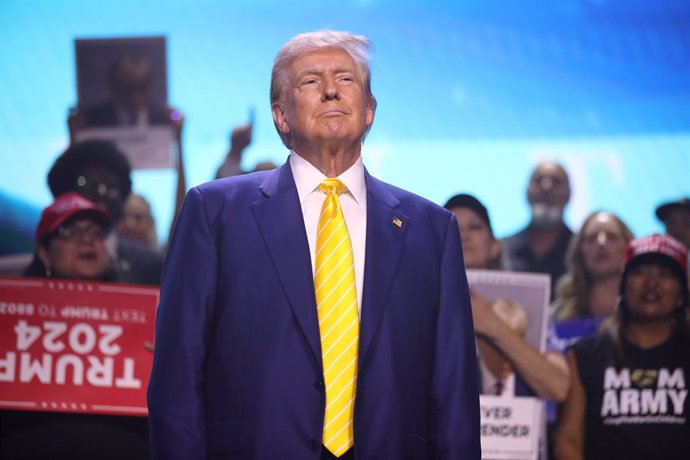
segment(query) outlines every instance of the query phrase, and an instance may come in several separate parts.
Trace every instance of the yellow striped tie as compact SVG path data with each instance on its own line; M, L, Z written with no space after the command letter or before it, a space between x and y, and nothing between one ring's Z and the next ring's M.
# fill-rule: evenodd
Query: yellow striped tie
M356 384L359 331L358 311L352 247L347 228L338 197L346 188L339 179L329 178L320 183L320 188L327 195L322 207L317 231L315 287L320 332L326 394L326 405L323 438L323 445L338 458L353 446L353 416Z

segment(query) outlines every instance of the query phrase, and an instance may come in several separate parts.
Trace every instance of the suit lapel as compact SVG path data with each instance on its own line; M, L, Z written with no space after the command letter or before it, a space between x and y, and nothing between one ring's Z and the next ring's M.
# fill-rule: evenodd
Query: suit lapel
M317 361L321 363L321 349L309 248L298 196L290 167L288 162L269 176L261 186L265 199L252 204L255 217L292 310ZM386 186L365 172L367 188L367 219L365 265L365 279L363 289L360 335L360 369L366 358L367 352L380 328L385 306L398 266L409 224L409 217L395 210L399 202Z
M395 210L399 201L385 185L365 172L365 178L367 186L367 220L364 280L361 315L359 365L361 369L373 340L380 328L386 302L397 270L405 239L409 222L409 217Z
M255 217L290 305L309 345L319 363L321 362L321 349L309 248L298 195L289 163L288 162L269 176L261 186L261 190L266 198L252 204Z

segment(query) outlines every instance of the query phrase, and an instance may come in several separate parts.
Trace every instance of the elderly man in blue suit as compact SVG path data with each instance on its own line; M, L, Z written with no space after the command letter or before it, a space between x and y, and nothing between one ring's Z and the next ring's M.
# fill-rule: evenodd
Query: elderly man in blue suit
M213 181L190 190L177 221L164 269L157 323L154 362L148 394L153 459L217 459L314 460L335 458L365 460L438 459L480 459L477 366L468 289L456 219L448 210L369 176L362 163L361 145L374 119L376 101L371 91L368 63L369 40L343 32L323 31L298 35L286 43L276 57L272 74L271 101L275 125L291 155L279 169Z

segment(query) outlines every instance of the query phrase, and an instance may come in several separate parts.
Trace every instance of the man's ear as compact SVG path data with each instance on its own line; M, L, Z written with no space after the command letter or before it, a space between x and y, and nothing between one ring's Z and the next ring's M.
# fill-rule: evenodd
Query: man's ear
M290 129L286 118L285 111L283 105L279 102L274 102L271 107L274 122L276 126L280 133L285 134L289 133Z
M367 105L366 112L366 126L371 127L374 121L375 113L375 104L371 102L370 101Z

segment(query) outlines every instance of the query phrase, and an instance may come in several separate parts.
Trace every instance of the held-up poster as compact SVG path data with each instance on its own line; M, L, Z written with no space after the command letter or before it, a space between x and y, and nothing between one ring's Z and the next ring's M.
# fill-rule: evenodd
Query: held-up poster
M543 403L536 397L527 384L515 371L506 355L479 334L476 338L480 381L480 403L482 458L500 460L537 460L543 447L544 427ZM546 347L546 337L550 291L550 280L548 275L499 271L468 270L468 279L475 309L480 308L490 309L494 318L503 322L514 332L536 350L543 352Z
M2 277L0 281L0 408L19 410L132 415L147 416L146 391L152 360L155 312L159 294L159 289L139 286L67 280Z
M113 141L126 156L134 169L171 168L177 146L171 122L179 120L179 114L168 111L166 45L166 37L149 37L75 39L75 48L78 102L77 109L70 118L70 128L76 141L99 139Z

